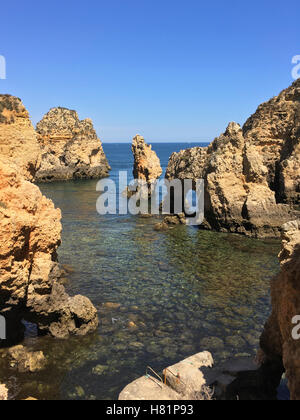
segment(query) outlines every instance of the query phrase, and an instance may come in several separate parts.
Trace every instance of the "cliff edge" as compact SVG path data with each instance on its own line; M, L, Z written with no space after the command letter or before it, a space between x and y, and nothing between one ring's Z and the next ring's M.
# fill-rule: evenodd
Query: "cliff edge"
M217 138L206 148L194 148L175 153L171 156L166 174L166 179L205 179L205 228L220 231L238 233L256 237L280 237L281 228L283 224L300 216L299 211L295 210L300 201L300 80L296 80L292 86L282 92L278 96L259 106L255 114L250 117L243 127L233 122L229 124L224 134Z

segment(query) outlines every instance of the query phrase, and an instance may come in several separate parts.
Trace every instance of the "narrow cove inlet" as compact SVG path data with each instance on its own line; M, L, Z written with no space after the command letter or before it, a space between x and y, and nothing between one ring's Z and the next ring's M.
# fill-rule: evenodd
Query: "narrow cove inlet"
M135 216L98 216L95 206L98 194L96 190L97 180L41 184L40 189L61 209L63 229L62 244L59 250L59 260L68 273L65 286L70 295L82 294L89 297L99 312L100 326L96 332L85 337L74 337L67 340L56 340L46 337L35 338L35 329L29 326L25 343L34 350L42 350L48 360L46 370L32 374L11 374L1 370L1 377L5 383L12 383L18 398L34 395L37 399L117 399L120 392L127 384L145 374L148 366L161 373L164 368L196 353L206 350L212 352L216 365L232 357L255 356L259 345L259 338L265 322L270 312L270 280L279 268L277 256L280 249L280 240L257 240L243 236L205 231L192 227L183 226L163 232L156 232L153 228L158 219ZM132 158L130 145L103 145L112 169L111 178L116 179L119 171L132 169ZM154 148L161 160L164 170L171 152L183 149L181 144L155 144Z

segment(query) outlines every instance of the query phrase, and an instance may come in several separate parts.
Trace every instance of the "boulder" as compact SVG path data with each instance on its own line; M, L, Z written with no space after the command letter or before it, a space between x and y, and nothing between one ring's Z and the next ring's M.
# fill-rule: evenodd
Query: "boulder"
M5 400L8 400L8 390L6 386L2 384L0 384L0 401L3 400L1 401Z
M202 371L202 368L212 368L214 363L212 355L208 352L202 352L188 358L176 364L165 369L164 374L166 378L167 383L171 388L177 392L182 395L188 395L189 393L200 394L202 391L203 387L207 385L206 378Z
M36 176L39 181L44 181L65 180L83 178L103 178L108 176L110 168L103 150L102 144L97 135L91 120L87 119L80 121L77 112L64 108L52 108L37 125L36 130L38 135L38 139L42 152L42 158L41 167Z
M119 400L146 400L151 401L174 400L203 400L212 398L212 392L207 386L207 382L206 378L208 374L202 372L206 368L210 370L214 364L212 356L209 352L202 352L184 360L164 370L164 382L157 379L149 375L142 377L128 385L120 394Z

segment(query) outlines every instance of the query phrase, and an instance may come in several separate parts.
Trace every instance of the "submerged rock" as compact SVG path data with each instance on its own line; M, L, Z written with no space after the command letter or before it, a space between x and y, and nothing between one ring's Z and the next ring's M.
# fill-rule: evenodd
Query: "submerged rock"
M152 150L152 146L145 143L144 138L138 135L133 139L132 150L134 158L134 165L133 174L135 179L146 181L150 185L159 178L162 174L162 170L159 159L156 153Z
M42 151L42 162L41 167L36 176L39 181L46 181L63 180L83 178L103 178L108 176L110 168L103 150L102 145L94 129L92 121L88 119L80 121L76 112L65 108L52 108L37 125L38 140Z
M273 279L271 284L272 306L272 313L266 325L261 338L261 346L262 352L258 353L261 363L274 374L275 386L279 382L283 372L285 369L292 400L300 400L300 354L299 327L300 301L300 221L295 221L286 224L283 228L282 240L282 249L279 256L281 267L280 273ZM294 322L294 317L298 317L298 322Z
M195 148L175 153L171 156L166 175L166 179L205 179L205 221L203 226L210 229L240 233L256 237L275 237L280 235L282 224L296 217L299 213L290 207L291 203L300 204L300 162L299 157L300 137L299 133L300 123L300 80L297 80L294 84L277 97L260 106L257 111L246 123L243 128L235 123L230 123L225 132L207 148Z
M105 365L99 365L95 366L92 370L92 372L94 375L101 376L105 374L110 369L109 366Z
M97 311L91 302L87 297L79 295L72 297L69 296L62 285L55 281L52 286L50 295L45 298L34 295L28 295L27 307L29 311L26 317L32 322L37 323L40 335L50 335L59 338L67 338L71 335L83 335L96 330L99 324Z

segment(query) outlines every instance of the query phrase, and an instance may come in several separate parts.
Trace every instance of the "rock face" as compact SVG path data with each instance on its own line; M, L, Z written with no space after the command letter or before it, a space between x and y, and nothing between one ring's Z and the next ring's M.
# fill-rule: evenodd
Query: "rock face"
M20 99L7 95L0 95L0 259L0 315L5 317L7 340L1 340L1 346L19 342L23 338L24 328L22 323L23 319L36 323L41 334L49 334L56 337L66 337L71 334L84 334L97 328L98 322L97 312L89 300L81 296L69 297L65 292L63 286L58 283L60 272L57 261L57 250L61 242L61 212L54 207L53 203L42 195L38 187L29 182L35 179L36 172L39 168L41 155L36 133L30 121L29 116Z
M292 209L290 204L299 204L300 196L300 101L300 79L277 97L259 107L257 111L245 124L243 128L235 123L230 123L226 131L207 148L196 148L174 153L170 159L166 175L167 179L205 179L205 226L210 229L240 233L257 237L274 237L280 235L282 224L298 217L299 213Z
M37 169L39 168L41 159L41 153L39 145L37 141L37 136L29 117L29 114L22 103L21 99L8 95L0 95L0 156L4 156L7 163L11 162L17 166L21 174L28 180L33 180Z
M272 304L272 313L266 325L261 338L261 348L264 353L259 355L264 364L269 364L271 369L281 375L285 369L289 384L291 398L295 400L300 400L300 340L293 337L293 331L296 327L298 334L300 329L293 322L293 318L300 315L300 220L287 223L283 228L283 235L282 249L279 256L281 267L279 275L275 277L271 284Z
M156 153L152 150L152 146L145 143L144 138L138 135L133 139L132 150L134 158L134 167L133 174L135 179L146 181L150 185L159 178L162 174L162 170L159 159Z
M37 174L37 180L43 181L65 180L83 178L103 178L108 176L110 168L103 150L102 145L94 129L92 121L88 119L80 121L76 111L72 111L64 108L52 108L37 125L38 140L42 151L42 162L41 167Z
M19 169L10 164L8 165L0 159L0 276L0 314L5 317L7 324L7 343L19 342L23 334L22 319L37 323L40 333L63 337L72 334L82 334L94 329L98 326L97 312L88 299L81 297L70 298L64 291L64 287L57 283L60 272L57 262L57 249L61 242L61 211L54 208L53 203L42 195L38 187L23 178L19 173Z

